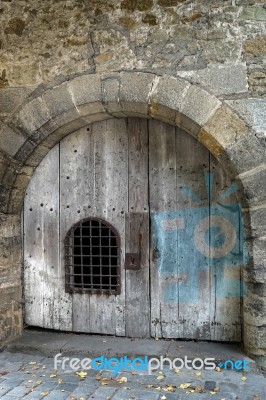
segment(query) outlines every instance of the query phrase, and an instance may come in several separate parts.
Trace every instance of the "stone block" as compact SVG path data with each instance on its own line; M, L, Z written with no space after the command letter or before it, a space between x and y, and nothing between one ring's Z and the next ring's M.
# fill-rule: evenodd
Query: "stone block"
M251 131L246 133L243 135L238 137L235 142L230 146L226 148L226 154L228 163L226 164L228 168L232 168L234 172L236 172L239 174L251 170L264 163L265 163L266 145L265 139L258 137Z
M140 73L124 72L120 72L120 92L119 97L121 105L121 109L123 113L128 112L143 115L148 115L148 104L150 93L151 92L155 76L154 74Z
M266 137L266 121L265 117L266 113L266 99L260 98L249 98L251 99L228 100L225 102L233 109L247 122L259 136Z
M245 221L245 218L248 223L250 223L251 233L250 233L252 238L265 236L266 238L266 203L265 205L252 207L248 210L245 211L241 211Z
M42 98L51 117L52 118L54 118L74 108L75 108L74 98L68 90L68 87L66 83L64 83L59 86L52 88L54 89L48 90L42 94Z
M228 94L242 93L248 91L247 76L247 71L246 64L241 62L231 63L232 62L224 64L209 64L207 68L196 70L198 71L179 71L178 74L180 76L189 79L191 83L202 85L200 86L205 87L213 93L217 95Z
M0 214L0 216L1 236L8 238L12 237L17 236L20 234L20 214L12 215L8 215Z
M158 113L160 110L159 105L163 106L161 114L167 118L167 114L172 110L179 112L182 104L189 88L190 87L190 83L182 79L164 75L163 77L154 77L153 87L149 96L150 100L150 116L160 115Z
M12 129L9 126L2 124L0 126L0 149L1 149L11 156L14 156L20 148L24 143L26 139L21 133L16 131Z
M120 76L118 75L116 76L109 76L103 79L102 82L102 96L104 108L108 111L107 112L112 114L114 112L118 113L121 112L121 106L119 102L120 90Z
M236 142L237 139L243 137L246 132L247 134L247 128L244 122L234 113L226 106L223 106L219 108L203 127L203 129L207 134L215 139L219 143L221 147L225 149Z
M101 83L100 76L96 74L89 74L87 75L80 76L73 79L67 83L67 88L71 96L75 106L78 106L89 103L100 102L102 101L101 87Z
M41 161L44 158L51 148L47 146L43 145L38 145L38 146L34 148L34 149L29 155L26 161L26 166L34 167L35 168Z
M32 143L31 141L27 140L20 148L14 157L18 162L24 163L36 147L37 146L36 143Z
M51 116L47 108L47 107L42 98L38 97L27 103L14 115L14 124L21 128L27 136L29 136L50 120Z
M203 126L207 122L220 106L221 102L217 98L210 94L206 91L197 86L191 86L188 90L186 94L180 110L182 114L183 114L200 126Z
M34 87L31 88L27 87L17 87L15 88L9 87L5 88L1 88L0 95L0 113L3 114L8 114L14 112L34 89Z
M0 290L3 290L6 286L10 286L10 283L19 285L21 281L21 267L20 263L14 264L9 264L5 266L1 266L1 260L0 263Z
M266 195L265 191L266 183L266 164L262 168L258 167L245 174L240 175L241 179L244 189L244 194L248 201L251 206L254 205L261 204L266 202Z

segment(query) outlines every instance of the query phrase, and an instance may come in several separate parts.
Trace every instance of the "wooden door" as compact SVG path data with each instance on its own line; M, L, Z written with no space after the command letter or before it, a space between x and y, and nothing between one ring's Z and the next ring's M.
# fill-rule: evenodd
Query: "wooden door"
M241 227L239 210L233 189L228 189L231 183L219 165L205 148L193 138L179 129L157 121L133 119L109 120L93 124L68 136L52 149L36 170L27 190L24 205L24 248L25 318L28 325L79 332L89 332L134 337L196 338L200 339L239 341L241 333L240 317L241 305L241 261L230 256L238 247L241 254L240 232L233 236L232 226ZM65 254L64 239L74 224L88 217L100 218L113 226L120 235L121 290L119 295L88 293L68 293L65 289ZM221 236L231 232L229 240L234 241L234 247L229 249L224 246L227 258L219 250L225 242L217 242L217 228ZM125 258L132 254L137 256L140 262L137 268L126 267Z

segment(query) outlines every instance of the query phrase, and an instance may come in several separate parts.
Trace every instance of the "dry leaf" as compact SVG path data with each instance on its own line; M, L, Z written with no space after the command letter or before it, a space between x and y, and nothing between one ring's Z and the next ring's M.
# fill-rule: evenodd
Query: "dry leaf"
M163 400L167 400L167 397L163 395L160 399Z
M125 383L129 380L125 377L121 377L120 379L117 379L117 382L121 383Z
M199 371L194 374L197 376L201 376L202 373Z
M221 368L217 366L216 368L215 366L215 371L217 372L221 372Z
M51 378L56 378L56 375L55 374L51 374L50 377Z
M159 380L163 380L164 378L164 376L163 375L160 375L155 379Z
M217 393L218 392L220 391L220 387L215 387L213 391Z
M170 392L174 392L175 390L173 386L172 385L168 385L168 386L162 389L165 391Z
M84 380L87 375L87 372L82 371L78 371L74 373L78 376L80 376L78 377L82 380L83 378Z
M175 369L174 373L175 372L177 374L181 371L179 369Z
M37 380L35 384L38 385L42 384L42 382L43 381L39 380L38 381Z
M205 390L201 387L195 387L195 392L200 393L205 393Z
M60 384L64 381L60 378L57 380L58 384Z
M42 397L43 396L45 396L49 395L49 391L45 391L47 392L41 392Z
M35 361L31 361L27 364L32 365L34 365L38 363Z
M185 384L181 384L179 387L179 388L183 389L187 389L190 385L191 387L191 383L183 383Z
M242 381L246 381L248 379L244 376L242 376L241 379Z

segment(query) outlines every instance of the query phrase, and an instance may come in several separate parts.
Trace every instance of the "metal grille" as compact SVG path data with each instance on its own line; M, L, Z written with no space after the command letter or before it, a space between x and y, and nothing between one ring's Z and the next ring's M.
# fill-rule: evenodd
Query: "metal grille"
M119 236L115 229L108 223L100 219L90 218L80 221L71 228L66 237L65 243L66 265L66 291L69 292L116 294L120 294L120 243Z

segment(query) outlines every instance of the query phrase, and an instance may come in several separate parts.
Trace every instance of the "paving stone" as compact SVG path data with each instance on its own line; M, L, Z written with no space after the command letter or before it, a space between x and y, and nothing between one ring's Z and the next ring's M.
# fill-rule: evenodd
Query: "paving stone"
M15 397L19 397L21 398L30 392L31 389L26 387L24 386L26 385L21 385L16 387L10 391L8 393L9 396Z
M96 400L106 400L106 397L111 397L117 390L117 388L103 387L99 387L89 398L89 400L95 399Z
M86 397L90 396L97 390L97 386L83 385L81 385L79 386L70 394L78 398L81 397Z
M0 396L1 400L3 395L5 395L9 390L10 392L10 387L3 387L0 383Z
M113 400L128 400L129 398L133 400L133 399L140 400L155 400L159 399L159 393L155 393L147 390L129 390L131 391L123 390L119 390L114 396L112 399Z
M64 400L68 398L70 394L69 392L62 392L58 390L52 390L46 397L45 395L45 400Z

